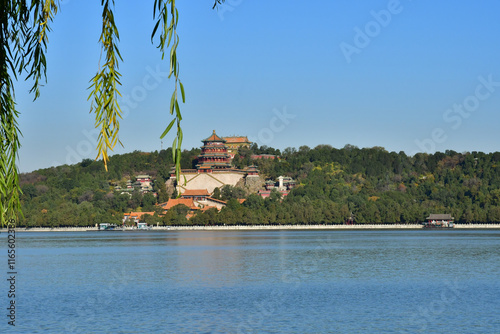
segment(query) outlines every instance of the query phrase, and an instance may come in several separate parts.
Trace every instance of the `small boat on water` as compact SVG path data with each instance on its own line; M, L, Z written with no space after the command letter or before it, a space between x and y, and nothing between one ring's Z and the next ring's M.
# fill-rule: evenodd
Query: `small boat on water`
M98 229L98 231L145 231L153 229L151 228L153 227L149 226L145 223L139 223L141 222L137 223L137 226L125 226L127 225L119 226L115 225L117 224L104 223L100 223Z
M138 226L131 226L125 227L124 226L123 231L145 231L153 229L151 228L153 227L149 226L145 223L138 222L137 225Z
M102 223L100 224L99 225L99 231L123 231L123 228L119 227L116 224Z
M429 218L428 216L426 222L422 223L424 228L454 228L454 224L453 220L454 218L449 214L430 214Z
M454 228L454 223L445 221L444 220L438 221L432 220L434 221L428 222L424 222L423 225L424 228Z

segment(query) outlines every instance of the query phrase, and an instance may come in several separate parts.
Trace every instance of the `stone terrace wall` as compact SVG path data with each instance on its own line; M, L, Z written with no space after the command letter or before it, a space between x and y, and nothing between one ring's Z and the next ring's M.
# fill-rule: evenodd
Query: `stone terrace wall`
M177 188L178 193L182 193L186 190L203 189L207 189L208 193L212 193L216 187L220 188L225 185L230 185L235 186L240 180L244 178L244 174L235 172L213 172L215 173L210 173L190 174L181 174L180 179L180 184ZM167 187L169 182L173 182L169 179L167 182ZM184 176L187 182L184 185Z

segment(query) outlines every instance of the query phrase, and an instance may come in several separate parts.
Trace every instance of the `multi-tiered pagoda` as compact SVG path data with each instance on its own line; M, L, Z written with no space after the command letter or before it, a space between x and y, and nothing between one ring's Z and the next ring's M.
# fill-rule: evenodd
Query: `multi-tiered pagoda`
M225 144L227 141L220 137L216 134L215 130L213 130L213 134L209 137L201 141L204 143L201 154L198 157L198 163L196 167L199 173L210 173L215 170L226 170L231 168L230 159L227 148Z

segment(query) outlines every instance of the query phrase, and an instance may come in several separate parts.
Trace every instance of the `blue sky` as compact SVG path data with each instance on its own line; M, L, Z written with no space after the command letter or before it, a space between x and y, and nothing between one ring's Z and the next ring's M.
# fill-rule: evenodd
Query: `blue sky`
M436 2L427 0L318 1L306 4L302 1L231 0L217 10L211 10L213 0L195 1L178 1L180 45L178 51L181 79L185 85L187 102L181 106L183 114L184 148L198 147L214 128L219 135L246 135L258 144L281 148L327 144L340 148L348 144L364 147L382 146L391 151L411 153L445 151L500 151L500 19L500 2L491 0L482 1ZM22 172L63 164L73 164L85 158L95 158L96 134L88 96L89 79L97 72L100 52L98 41L101 25L100 1L64 0L49 35L48 66L48 82L42 89L40 98L33 103L27 83L17 82L16 98L21 115L19 123L23 135L19 167ZM168 66L150 40L153 1L116 0L116 20L120 33L120 48L124 61L121 65L124 118L121 122L120 138L125 147L116 149L115 153L159 150L162 146L159 136L171 119L167 109L173 85L165 76ZM172 143L173 133L163 140L163 149Z

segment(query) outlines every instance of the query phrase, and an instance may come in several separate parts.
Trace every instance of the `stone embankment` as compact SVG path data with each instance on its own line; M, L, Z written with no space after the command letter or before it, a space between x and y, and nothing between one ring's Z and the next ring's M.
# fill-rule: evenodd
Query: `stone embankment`
M455 228L460 229L500 229L500 224L455 224Z
M180 230L184 231L195 230L224 231L235 230L367 230L371 229L390 230L399 230L422 229L422 225L418 224L360 224L358 225L252 225L254 226L242 225L212 226L153 226L152 231ZM98 231L93 225L88 227L70 227L52 228L48 227L38 228L17 228L15 232L75 232ZM455 224L455 229L500 229L500 224ZM7 232L7 229L1 229L0 232Z
M156 230L231 230L302 230L320 230L331 229L335 230L374 229L421 229L423 225L415 224L364 224L362 225L237 225L215 226L162 226L153 228Z
M15 231L18 232L82 232L89 231L94 230L92 231L97 231L97 228L94 226L91 226L87 227L60 227L56 228L46 227L24 228L25 227L16 228ZM7 229L0 229L0 232L7 232Z

